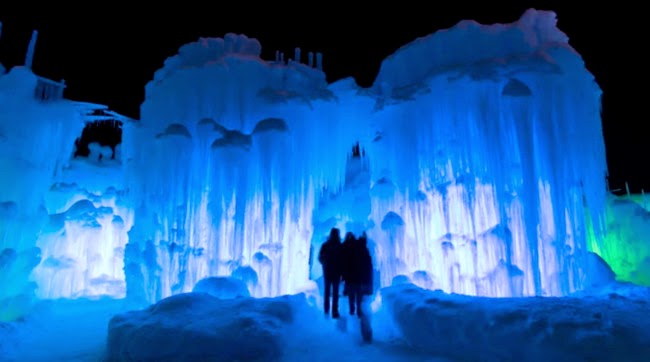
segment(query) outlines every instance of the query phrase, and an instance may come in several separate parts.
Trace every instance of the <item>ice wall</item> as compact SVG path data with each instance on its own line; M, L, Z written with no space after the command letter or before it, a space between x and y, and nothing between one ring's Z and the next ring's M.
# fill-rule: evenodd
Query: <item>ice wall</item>
M379 261L396 270L383 277L384 284L396 273L412 274L417 268L431 275L434 287L462 293L486 295L559 295L580 288L584 271L581 258L586 250L585 206L588 211L597 235L601 236L604 215L606 162L600 120L600 90L578 54L568 44L568 37L556 28L555 13L528 10L517 23L486 27L471 21L463 21L454 27L417 40L399 50L384 62L373 87L383 109L373 114L384 137L368 147L373 179L384 197L375 198L372 218L381 220L393 212L400 216L400 224L372 234L383 246Z
M127 171L131 189L137 189L136 224L130 235L127 257L129 285L154 300L171 293L189 290L202 276L236 274L255 282L254 296L293 292L311 277L318 277L318 266L308 267L309 258L332 225L348 230L369 230L383 285L402 274L425 281L428 287L463 293L495 296L564 294L580 288L585 272L582 259L586 246L585 218L592 220L597 235L602 233L606 168L600 122L600 90L578 54L568 45L568 39L557 27L554 13L530 10L516 24L484 26L468 20L407 45L385 60L373 88L364 91L350 79L326 86L322 72L292 61L267 63L259 59L260 47L258 41L231 34L224 39L204 39L182 47L148 83L141 124L125 132L131 160ZM366 152L362 167L351 162L350 149L358 141Z
M55 181L44 196L44 204L49 213L49 221L42 231L36 245L41 248L43 262L32 272L32 279L38 283L38 297L45 298L80 297L100 296L125 297L126 287L124 273L124 250L133 221L133 212L123 187L121 167L119 161L104 160L99 162L81 158L72 160L60 179Z
M406 45L384 61L373 87L362 90L351 78L327 85L323 71L299 60L260 60L261 44L242 35L227 34L223 39L202 39L179 48L146 86L140 122L124 122L121 158L72 160L73 146L95 105L72 102L39 103L33 99L35 76L20 66L0 78L0 130L2 169L21 177L3 179L0 191L0 227L3 233L0 276L9 278L17 290L37 285L36 293L43 298L109 295L155 301L175 293L189 291L206 276L234 276L245 281L254 297L296 292L321 274L314 256L332 226L355 232L367 230L381 285L389 285L396 276L407 276L424 287L474 295L501 296L565 294L581 288L586 272L587 236L592 226L596 241L603 239L606 167L600 121L600 89L563 33L556 28L555 13L529 10L514 24L483 26L469 20ZM350 155L357 141L363 151L361 158Z
M0 302L3 306L2 319L11 319L21 314L28 307L32 297L49 298L108 295L119 296L125 294L122 247L126 244L130 208L119 203L122 172L118 165L103 164L99 165L72 159L76 137L80 136L85 124L94 120L88 114L99 105L62 100L43 101L36 96L38 77L25 67L15 67L0 79L0 167L3 175L0 185L0 281L3 286L0 291Z
M74 139L69 137L67 131L78 127L78 113L72 104L61 104L55 105L39 103L33 98L38 78L25 67L13 67L10 72L0 77L0 168L2 175L0 182L0 285L0 303L3 307L2 319L9 319L19 314L28 306L38 287L30 278L30 272L40 263L43 250L37 247L37 240L43 227L48 224L48 213L42 202L44 195L50 187L50 180L60 174L67 163Z
M231 34L222 39L204 39L182 47L177 55L169 59L146 88L146 98L141 110L142 121L124 131L123 152L127 163L127 176L134 199L136 223L130 233L126 256L129 291L153 300L178 292L191 290L197 281L208 275L237 275L251 284L253 296L276 295L300 289L309 279L310 239L312 235L312 212L324 190L340 191L344 175L347 147L340 147L341 139L348 139L351 146L354 133L345 135L346 120L334 115L332 109L322 105L333 103L335 99L321 71L297 62L265 62L259 58L260 46L256 40Z

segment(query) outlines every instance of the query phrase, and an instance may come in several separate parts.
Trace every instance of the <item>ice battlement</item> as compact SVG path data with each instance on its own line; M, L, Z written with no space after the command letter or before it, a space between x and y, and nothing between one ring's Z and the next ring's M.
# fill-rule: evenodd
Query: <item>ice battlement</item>
M164 88L167 84L174 83L173 78L181 78L185 74L203 70L207 81L217 83L224 82L226 78L234 77L242 84L264 94L268 92L268 88L275 90L282 90L311 97L314 89L324 90L327 86L326 78L322 70L322 54L317 53L314 67L314 53L308 53L308 64L301 63L301 52L299 48L295 49L294 58L285 60L283 53L276 52L275 61L266 61L261 58L262 47L258 40L244 35L229 33L222 38L201 38L197 41L181 46L177 54L167 59L162 68L155 72L153 80L146 87L146 94L155 94L158 88ZM254 79L256 82L246 82Z
M202 114L201 118L222 119L223 115L221 110L231 108L233 98L253 106L261 104L283 104L295 100L308 104L315 100L328 100L333 98L333 93L329 91L325 74L320 68L322 64L322 56L317 54L315 68L313 62L313 54L307 58L312 59L306 64L300 62L300 49L295 50L294 59L285 61L283 54L277 52L275 61L266 61L261 58L261 44L256 40L246 36L229 33L223 38L202 38L198 41L183 45L177 54L166 60L163 67L155 72L153 80L148 83L145 88L146 99L141 108L142 118L146 120L150 104L155 103L156 108L150 111L160 114L163 118L156 121L160 123L181 123L190 129L194 128L197 114ZM237 115L235 124L228 120L220 120L223 126L247 133L251 133L258 119L253 122L241 121L249 116ZM201 102L206 108L177 107L161 113L159 106L165 108L174 104L194 102L208 94L219 94L212 104ZM178 89L185 89L184 95L179 96Z

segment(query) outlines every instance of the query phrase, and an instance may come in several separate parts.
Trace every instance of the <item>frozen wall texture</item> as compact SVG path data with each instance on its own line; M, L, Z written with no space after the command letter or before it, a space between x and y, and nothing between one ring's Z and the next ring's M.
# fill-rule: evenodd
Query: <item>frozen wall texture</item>
M176 293L189 291L206 276L233 276L246 282L253 296L270 296L299 291L321 274L314 256L332 226L348 231L367 231L381 285L389 285L395 276L406 276L422 286L476 296L562 295L581 288L585 278L587 242L592 227L596 240L602 239L606 201L606 161L600 119L600 89L550 12L529 10L514 24L484 26L470 20L407 44L385 60L372 88L362 89L350 78L329 85L321 68L280 57L271 62L260 59L261 44L243 35L228 34L222 39L204 39L185 45L158 70L147 86L140 120L125 122L119 161L88 165L39 179L38 192L3 189L2 201L28 204L32 216L45 205L42 195L56 183L59 190L76 178L75 188L46 209L50 219L56 214L67 223L65 234L53 229L20 242L4 242L8 247L53 245L75 265L93 255L102 261L74 268L56 278L44 272L45 258L31 274L43 297L107 294L154 301ZM55 138L29 143L31 160L46 158L54 166L53 153L65 164L83 121ZM15 117L1 112L0 130L15 129ZM352 147L359 142L361 157L352 157ZM3 221L3 227L19 224ZM4 156L1 162L16 162Z
M85 161L81 162L72 159L75 143L86 123L92 121L88 115L95 105L64 100L47 100L42 98L44 81L25 67L13 67L9 73L0 76L0 168L2 175L0 182L0 289L1 319L9 319L21 314L30 304L34 297L49 298L105 295L125 296L122 247L126 244L126 230L130 225L115 221L129 216L129 208L117 209L114 200L116 195L106 191L120 184L120 169L113 167L101 168ZM118 210L122 217L116 216Z
M316 250L331 225L355 231L366 229L374 242L375 258L383 286L402 274L447 291L494 296L565 294L580 287L584 272L580 257L586 250L585 218L591 219L599 235L603 217L606 167L600 121L600 90L577 53L568 44L568 38L556 28L555 14L530 10L516 24L484 26L468 20L407 45L385 60L372 89L361 90L349 79L327 86L323 72L293 61L268 63L258 59L261 47L256 40L231 34L222 39L204 39L182 47L148 83L141 122L125 132L125 146L132 158L126 170L132 192L137 189L136 222L130 234L128 261L136 271L128 285L144 290L150 299L190 289L201 277L234 273L254 278L254 295L272 295L294 291L310 279L310 244ZM345 175L355 168L349 152L358 140L367 160L347 180ZM318 276L318 267L313 267L311 277Z

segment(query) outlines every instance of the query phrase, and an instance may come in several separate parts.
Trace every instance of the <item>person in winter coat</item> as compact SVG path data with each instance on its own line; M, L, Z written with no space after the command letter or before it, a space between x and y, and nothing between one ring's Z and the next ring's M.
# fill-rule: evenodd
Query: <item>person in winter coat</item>
M357 314L360 318L363 314L362 307L363 299L364 295L372 295L373 291L373 268L371 255L367 247L367 238L365 232L357 239L352 239L349 246L345 246L343 250L344 270L345 289L349 301L350 315Z
M338 304L339 294L339 287L341 279L343 265L342 264L342 255L341 251L342 247L341 243L340 230L336 228L332 228L329 236L327 240L321 247L319 254L318 259L322 266L323 270L324 284L325 288L324 293L324 310L325 314L329 314L330 310L330 298L331 296L332 318L339 318Z

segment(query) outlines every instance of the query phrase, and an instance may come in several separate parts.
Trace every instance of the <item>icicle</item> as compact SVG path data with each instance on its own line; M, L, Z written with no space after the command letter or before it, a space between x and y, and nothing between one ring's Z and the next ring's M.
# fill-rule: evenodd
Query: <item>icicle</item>
M58 91L57 98L60 99L64 98L64 92L66 87L66 83L64 79L63 78L60 82L60 86L58 89Z
M33 61L35 48L38 35L38 31L34 30L29 44L25 59L25 64L24 64L26 68L31 69Z
M641 189L641 195L643 208L647 210L646 200L644 192L644 189Z
M294 51L294 60L296 63L300 63L301 61L301 49L298 47L296 47Z

